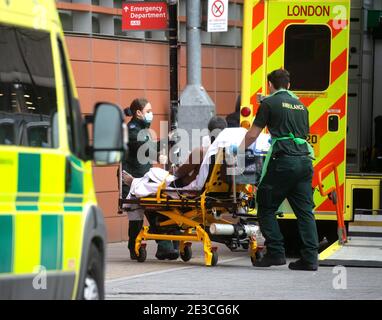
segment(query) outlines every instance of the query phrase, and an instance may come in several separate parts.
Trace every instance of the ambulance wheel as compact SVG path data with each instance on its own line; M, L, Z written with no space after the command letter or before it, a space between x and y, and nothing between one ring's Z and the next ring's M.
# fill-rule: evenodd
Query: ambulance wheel
M84 280L82 296L81 295L82 300L104 300L104 279L103 261L102 256L98 249L93 242L90 247L87 265L86 270L86 275Z
M145 261L147 257L147 253L146 248L142 247L140 247L139 250L139 254L137 260L139 262L145 262Z
M215 250L213 253L212 251L212 257L211 266L216 266L218 262L218 254Z
M187 245L184 248L184 252L179 254L181 255L180 256L183 261L186 262L190 260L191 260L192 256L192 250L191 246Z

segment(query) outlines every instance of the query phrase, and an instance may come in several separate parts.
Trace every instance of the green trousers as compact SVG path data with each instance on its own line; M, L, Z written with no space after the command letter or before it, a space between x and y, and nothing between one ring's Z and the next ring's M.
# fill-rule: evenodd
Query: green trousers
M311 264L317 264L318 254L318 239L316 223L313 213L312 184L313 169L311 159L306 156L282 156L282 157L271 159L268 166L266 174L261 182L257 193L259 225L265 239L265 244L267 248L267 253L275 257L285 257L284 240L275 214L282 202L287 199L296 216L300 240L301 240L301 256L304 261Z

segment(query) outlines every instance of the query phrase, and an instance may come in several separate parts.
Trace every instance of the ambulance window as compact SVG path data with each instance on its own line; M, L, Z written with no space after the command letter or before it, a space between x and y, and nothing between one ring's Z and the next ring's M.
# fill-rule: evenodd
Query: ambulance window
M84 160L87 160L87 155L86 148L88 144L88 137L86 128L82 117L78 100L73 96L72 87L68 71L68 67L66 61L64 47L62 41L58 38L57 38L60 55L61 68L63 79L65 104L67 121L67 129L69 146L71 151L78 157Z
M19 145L33 147L53 148L51 133L52 116L57 112L56 89L52 57L50 34L46 32L0 24L0 141L0 145Z
M329 85L330 73L330 49L331 33L329 28L325 25L290 25L285 32L285 59L284 63L285 69L290 72L291 82L291 90L300 91L323 91L327 89Z

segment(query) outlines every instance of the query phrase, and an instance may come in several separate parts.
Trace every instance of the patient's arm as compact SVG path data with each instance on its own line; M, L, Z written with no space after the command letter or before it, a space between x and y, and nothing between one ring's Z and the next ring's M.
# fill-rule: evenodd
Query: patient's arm
M177 169L175 173L174 173L176 177L181 178L188 176L195 170L197 169L198 170L200 166L200 164L203 160L203 149L199 148L195 148L191 153L189 156L188 160Z

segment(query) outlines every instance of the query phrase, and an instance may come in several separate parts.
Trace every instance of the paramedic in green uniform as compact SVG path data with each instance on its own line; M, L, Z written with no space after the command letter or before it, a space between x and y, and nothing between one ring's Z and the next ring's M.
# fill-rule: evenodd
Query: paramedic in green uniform
M259 108L252 126L245 138L246 149L256 140L263 128L267 127L272 137L272 146L269 152L268 164L264 166L257 194L259 226L266 240L266 253L263 258L254 262L255 267L268 267L274 265L286 265L284 243L277 220L276 213L283 200L287 199L296 216L299 234L301 241L301 258L289 264L289 268L295 270L317 270L318 260L318 238L315 220L313 213L312 184L313 169L312 162L312 149L305 140L309 132L309 123L308 110L292 92L288 91L290 84L290 76L286 70L280 69L274 71L268 75L268 83L270 96L264 99Z
M126 116L133 116L128 125L128 137L129 137L127 158L122 164L122 175L123 183L122 194L123 198L127 197L130 188L127 182L131 180L132 177L137 178L143 177L152 167L152 162L157 160L158 154L158 143L153 141L149 132L149 128L153 119L152 105L144 98L139 98L132 101L130 107L124 110ZM152 229L156 231L156 221L158 214L152 211L137 208L136 210L128 211L129 223L129 227L128 234L129 238L128 245L131 259L136 260L137 258L134 248L136 239L143 225L144 213ZM158 245L157 251L155 256L160 260L166 259L173 260L179 258L178 243L165 240L157 241ZM167 162L167 159L160 160L162 156L168 158L164 155L159 155L159 162Z

